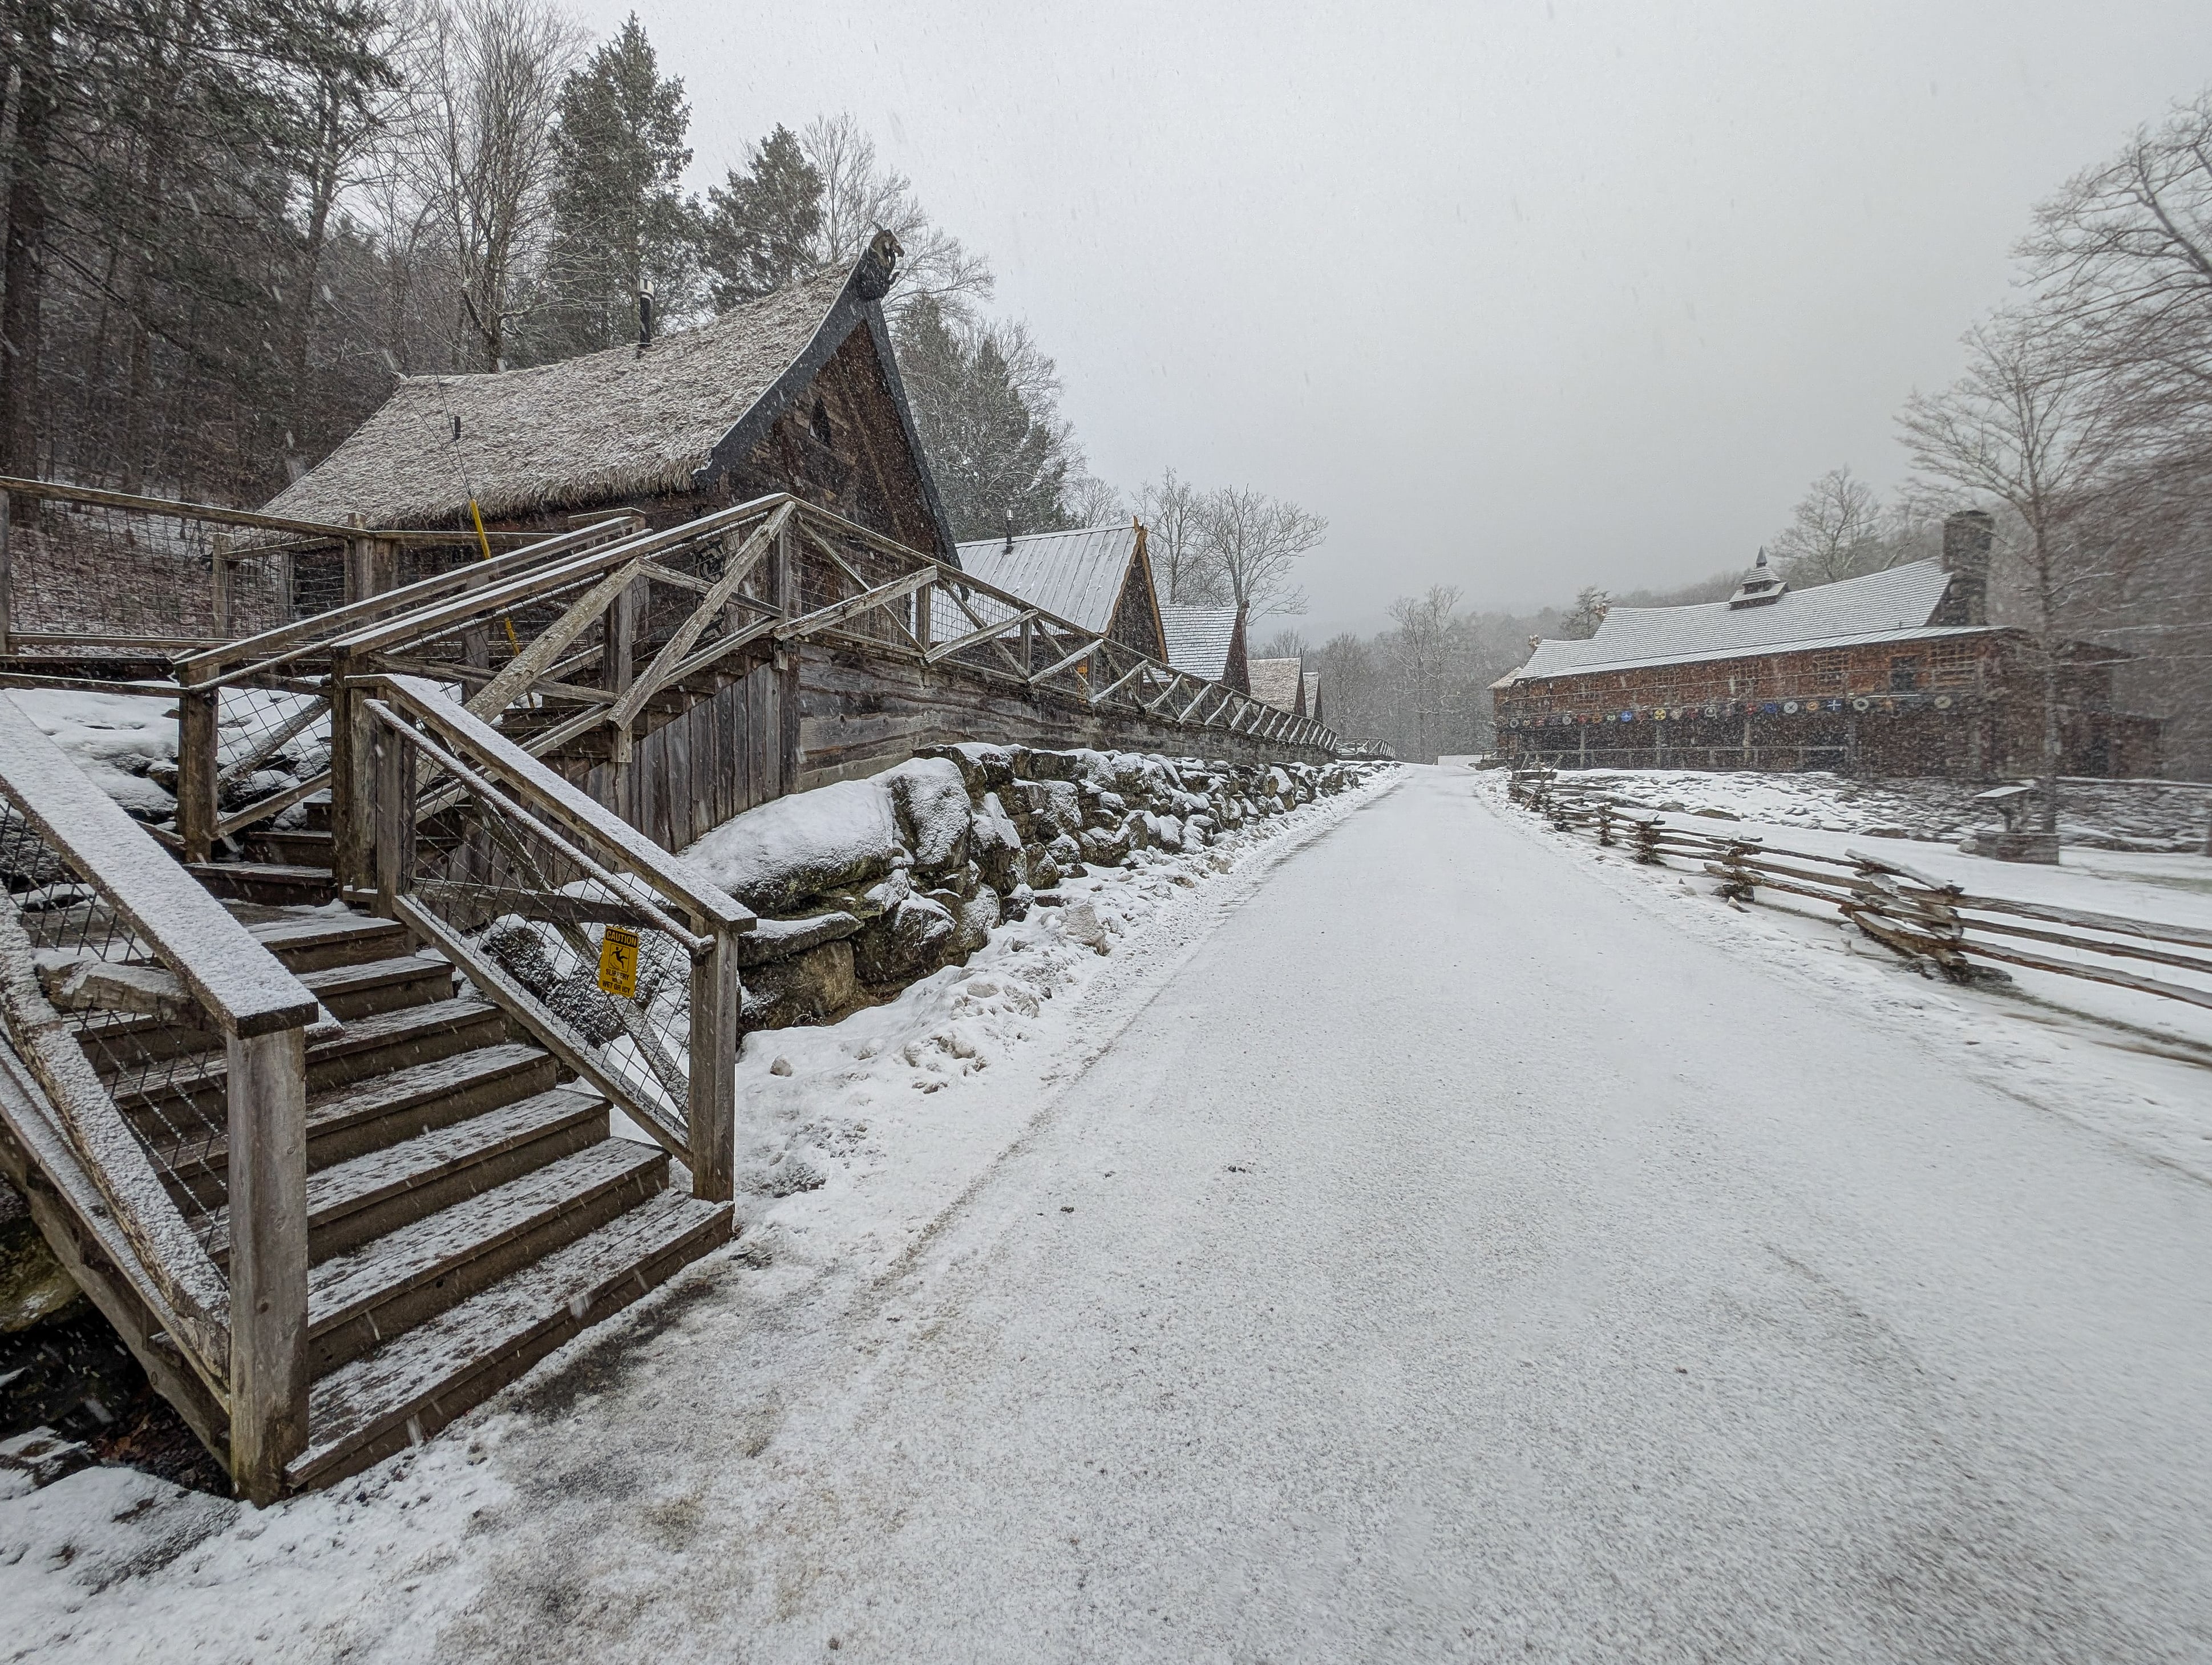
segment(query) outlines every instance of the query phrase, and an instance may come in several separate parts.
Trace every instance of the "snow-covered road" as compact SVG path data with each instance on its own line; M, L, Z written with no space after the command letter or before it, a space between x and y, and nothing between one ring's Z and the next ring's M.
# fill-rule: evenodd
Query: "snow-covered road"
M305 1554L357 1532L366 1567L398 1496L488 1473L482 1514L422 1571L422 1611L387 1587L268 1635L248 1657L352 1646L358 1656L534 1660L1034 1660L2203 1661L2212 1650L2212 1187L2115 1139L1983 1084L1914 1032L1684 930L1447 771L1414 770L1283 862L1189 952L1126 1000L1126 1024L1008 1151L828 1318L765 1300L742 1327L714 1316L730 1262L649 1309L657 1341L573 1363L487 1429L482 1467L447 1451L344 1517L298 1515ZM150 1640L162 1599L150 1589L108 1613ZM74 1642L93 1657L94 1601Z

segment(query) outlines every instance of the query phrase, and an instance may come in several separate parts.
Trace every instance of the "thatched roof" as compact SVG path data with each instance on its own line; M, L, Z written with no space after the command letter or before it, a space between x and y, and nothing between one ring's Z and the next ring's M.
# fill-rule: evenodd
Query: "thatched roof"
M486 520L597 507L629 497L700 490L744 456L856 328L869 329L950 556L953 544L910 420L878 301L887 288L899 247L885 233L851 269L823 272L645 347L623 346L525 370L404 378L385 404L324 460L270 500L269 513L337 523L358 512L374 526L438 526L465 522L471 488Z

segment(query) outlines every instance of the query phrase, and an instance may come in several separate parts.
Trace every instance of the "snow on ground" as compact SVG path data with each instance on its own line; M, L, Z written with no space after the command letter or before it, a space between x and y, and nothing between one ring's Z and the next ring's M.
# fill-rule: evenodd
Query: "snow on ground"
M1863 779L1820 771L1784 774L1753 771L1578 770L1562 773L1561 781L1578 789L1604 793L1637 807L1707 814L1779 826L1892 836L1955 843L1969 831L2002 825L2000 815L1972 801L1985 785L1933 778ZM2212 786L2184 782L2069 780L2061 784L2061 834L2067 844L2103 848L2203 852L2212 813Z
M34 724L128 812L141 821L163 824L174 817L178 726L173 690L156 690L143 696L46 689L21 689L6 693ZM221 695L217 732L218 764L226 765L249 751L261 737L281 726L307 703L310 696L283 691L229 688ZM285 788L328 767L330 725L325 714L307 726L261 768L226 785L226 805L233 806ZM273 824L295 824L304 819L305 807L296 805Z
M857 1291L878 1285L922 1249L933 1223L1019 1145L1058 1086L1082 1074L1171 974L1279 863L1399 781L1387 771L1365 784L1227 833L1202 852L1134 852L1127 866L1062 881L1063 902L997 929L965 966L947 968L833 1025L754 1032L740 1053L740 1237L624 1314L597 1328L441 1436L338 1488L254 1512L124 1469L88 1469L31 1494L0 1499L0 1660L88 1661L432 1659L437 1638L465 1622L483 1572L468 1551L491 1520L536 1505L495 1459L507 1444L592 1425L600 1370L644 1350L711 1348L738 1375L760 1352L756 1328L828 1326ZM660 1474L591 1475L635 1496L646 1537L604 1547L606 1569L629 1567L641 1583L667 1571L657 1539L688 1507ZM763 1378L755 1390L771 1417L788 1387Z
M1816 900L1767 890L1748 908L1718 896L1719 881L1677 862L1650 868L1583 836L1561 834L1508 799L1503 771L1474 773L1472 789L1525 836L1557 845L1562 857L1599 868L1613 888L1707 940L1725 945L1781 975L1892 1016L1930 1047L1958 1059L1972 1075L2043 1109L2091 1125L2147 1154L2212 1182L2212 1011L2074 977L2009 966L2012 982L1961 987L1922 976ZM1978 894L2212 928L2212 860L2198 855L2066 848L2060 866L2003 863L1934 844L1872 842L1863 829L1840 830L1849 811L1809 775L1711 775L1686 772L1638 775L1635 798L1650 807L1722 797L1707 784L1721 782L1730 804L1747 811L1837 805L1819 825L1809 816L1747 820L1725 829L1762 836L1769 848L1837 855L1863 848ZM1710 832L1723 825L1676 814L1673 823ZM2144 967L2148 974L2186 982L2186 975Z

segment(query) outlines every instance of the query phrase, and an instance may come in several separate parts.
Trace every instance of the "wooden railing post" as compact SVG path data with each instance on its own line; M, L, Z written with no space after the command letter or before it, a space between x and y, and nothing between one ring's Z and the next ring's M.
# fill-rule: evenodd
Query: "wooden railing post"
M737 956L732 933L712 921L702 922L713 940L713 949L693 962L690 995L690 1085L687 1126L694 1195L705 1200L721 1201L733 1198L738 1012L741 995Z
M185 689L179 695L179 725L177 829L186 862L210 861L219 811L217 737L220 692L213 689Z
M334 652L328 681L331 702L332 871L340 886L362 887L374 883L374 728L362 690L355 683L356 665L351 653Z
M399 918L395 898L410 888L415 866L417 832L414 810L416 799L417 761L415 748L385 724L376 724L374 732L375 783L374 821L376 829L374 851L379 915L389 919Z
M305 1030L292 1027L228 1042L230 1329L230 1429L233 1480L257 1506L273 1502L284 1490L284 1466L307 1445L308 1383Z
M232 563L230 555L230 538L227 533L218 532L212 536L210 556L211 607L215 636L224 641L232 637L234 608Z

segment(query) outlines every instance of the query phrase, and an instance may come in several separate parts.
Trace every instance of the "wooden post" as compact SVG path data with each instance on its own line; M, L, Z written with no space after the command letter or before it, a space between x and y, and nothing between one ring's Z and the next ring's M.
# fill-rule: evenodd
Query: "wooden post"
M934 584L924 586L916 592L914 602L915 623L914 635L925 656L931 648L933 640Z
M414 811L416 798L417 757L415 747L380 721L374 726L376 798L374 860L379 915L397 920L396 898L411 887L416 850L416 825Z
M210 861L219 811L217 781L217 722L220 691L213 689L185 689L179 694L179 725L177 828L185 862Z
M284 1491L284 1465L307 1446L308 1385L305 1031L296 1027L252 1037L232 1036L227 1042L228 1087L231 1469L234 1484L258 1506L271 1503Z
M362 691L354 680L360 670L350 653L333 653L329 684L331 704L331 819L333 875L341 886L363 887L374 882L371 855L374 842L372 722L364 708Z
M343 601L349 605L374 592L371 544L367 538L356 538L348 541L345 547L343 572ZM351 528L366 527L366 518L356 511L347 515L346 523Z
M12 494L0 490L0 654L12 651L10 637L12 631Z
M213 535L211 545L211 601L215 636L228 642L233 636L233 574L229 551L230 539L228 533L218 532Z
M800 682L800 645L794 642L778 645L775 664L778 673L778 793L786 793L797 790L801 763ZM780 617L787 620L797 617L802 606L798 530L788 520L777 536L773 560L774 602Z
M741 993L737 954L731 933L708 925L714 945L693 963L690 994L690 1078L688 1127L694 1196L712 1202L733 1198L738 1025Z

